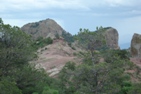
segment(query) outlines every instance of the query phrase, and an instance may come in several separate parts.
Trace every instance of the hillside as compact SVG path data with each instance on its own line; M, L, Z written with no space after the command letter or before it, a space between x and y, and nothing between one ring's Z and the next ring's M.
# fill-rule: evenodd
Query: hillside
M79 48L74 50L69 44L68 46L68 44L73 41L67 41L67 40L72 40L72 35L65 33L66 31L56 22L52 19L45 19L47 20L38 21L40 22L29 23L23 26L21 29L23 31L30 35L31 35L32 38L36 40L41 37L46 38L51 37L53 40L53 44L47 45L45 47L38 49L37 53L38 57L39 58L35 61L31 61L37 64L36 66L39 67L43 68L52 76L56 75L63 67L66 63L66 62L71 61L78 63L81 63L80 58L78 58L75 54L80 51L80 47L82 50L82 47L80 46L75 46L78 45L78 40L73 43L71 43L75 48ZM119 49L118 42L118 37L119 39L118 32L115 28L109 27L105 28L101 27L96 30L99 32L103 31L102 32L102 33L105 37L107 43L106 44L109 48L114 49ZM93 41L94 36L90 34L91 35L86 36L86 34L84 34L82 37L80 32L77 36L78 38L79 36L82 40L84 37L84 40L89 36L91 41L91 38ZM85 42L81 44L83 45L87 42ZM76 43L75 44L75 45L72 44ZM83 31L85 32L85 30ZM92 30L91 32L93 32ZM64 39L68 39L66 40Z
M65 38L68 40L72 40L72 35L68 33L68 35L66 32L59 24L52 19L48 19L37 22L29 23L25 25L20 29L33 37L32 38L36 40L37 39L41 37L46 38L50 37L53 39L61 37L60 39L54 40L53 44L51 44L39 49L38 52L38 57L39 57L37 61L35 61L38 66L43 67L51 75L55 74L54 73L58 73L65 64L66 62L71 61L77 61L78 59L75 55L74 57L74 53L78 52L78 48L77 50L73 50L68 43L69 42L64 39ZM119 37L118 32L115 28L109 27L104 27L106 28L101 27L99 29L98 27L96 31L102 32L105 37L106 41L106 44L109 48L114 49L118 49L120 48L118 44L118 39ZM77 35L77 36L81 38L81 39L86 38L89 36L91 41L92 38L94 37L88 34L88 36L84 36L86 35L85 33L82 37L81 32ZM131 58L131 61L138 65L139 60L138 60L135 58ZM79 45L78 42L77 43L76 41L77 45ZM84 31L82 32L85 32L85 28ZM79 50L81 47L80 45L80 47ZM92 30L91 32L93 32ZM53 72L53 74L51 73Z
M38 58L36 61L32 61L38 65L35 67L40 67L45 69L49 74L51 76L53 76L59 73L59 72L67 62L71 61L72 62L76 62L78 65L81 61L81 59L76 56L75 53L79 52L77 51L79 50L75 50L70 47L67 42L62 39L56 39L58 40L54 40L53 43L54 44L51 44L39 49L37 52Z

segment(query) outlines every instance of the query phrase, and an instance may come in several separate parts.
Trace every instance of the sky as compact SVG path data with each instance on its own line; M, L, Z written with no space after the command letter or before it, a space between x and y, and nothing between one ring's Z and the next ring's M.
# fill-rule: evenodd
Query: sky
M120 48L129 48L133 34L136 33L141 34L141 0L0 0L0 18L2 18L4 22L4 23L9 24L13 26L17 26L21 27L26 24L28 23L35 22L49 18L54 20L60 25L68 32L72 34L77 34L80 28L83 28L88 29L91 31L95 31L97 26L109 27L109 26L114 28L118 31L119 35L119 44Z

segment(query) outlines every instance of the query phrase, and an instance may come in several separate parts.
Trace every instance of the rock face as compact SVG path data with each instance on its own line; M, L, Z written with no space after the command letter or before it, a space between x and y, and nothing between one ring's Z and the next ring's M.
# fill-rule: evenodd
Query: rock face
M141 55L141 35L139 34L137 34L135 33L132 38L131 43L131 55L134 57L139 57L140 59Z
M107 28L105 32L105 36L107 44L108 47L114 49L119 49L118 42L119 37L118 32L117 30L111 27L109 28Z
M25 25L20 29L25 32L26 32L26 33L31 35L33 38L34 39L36 39L40 37L46 38L47 37L55 38L55 35L60 35L58 36L62 35L63 30L64 31L62 27L55 22L54 20L50 19L45 19L47 20L38 21L40 22L29 23Z

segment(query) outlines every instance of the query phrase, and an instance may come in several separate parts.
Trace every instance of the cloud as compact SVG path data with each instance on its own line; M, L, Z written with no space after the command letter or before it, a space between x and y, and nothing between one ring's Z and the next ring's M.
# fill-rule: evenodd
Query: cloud
M110 11L111 10L113 10L112 8L114 7L114 11L115 11L119 10L115 8L121 8L121 10L127 10L123 7L131 7L131 6L135 9L136 9L140 6L141 2L141 1L137 0L1 0L0 7L1 8L0 13L15 13L30 12L37 11L35 12L42 11L50 11L54 9L57 10L70 10L68 11L72 10L87 11L91 11L101 9L101 11L106 9ZM138 9L139 11L140 9L140 8Z
M128 3L129 0L104 0L106 4L110 4L109 5L114 7L116 6L123 5L130 5L129 1Z
M49 9L53 8L68 9L81 9L88 10L88 8L89 7L85 6L78 1L80 0L2 0L2 2L0 4L0 8L1 8L0 12L9 11L14 11L19 10L24 11L24 10L28 11L26 10L39 9Z
M104 0L105 3L108 4L113 7L120 6L132 7L137 5L141 4L141 1L137 0Z

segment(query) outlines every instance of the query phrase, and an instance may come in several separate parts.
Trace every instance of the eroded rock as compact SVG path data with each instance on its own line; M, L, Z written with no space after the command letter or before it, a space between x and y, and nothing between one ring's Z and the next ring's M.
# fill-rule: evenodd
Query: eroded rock
M61 33L65 30L53 20L51 19L45 19L47 20L38 21L40 22L29 23L25 25L20 29L25 32L26 32L26 33L31 35L33 38L34 39L36 39L40 37L46 38L47 37L55 38L57 34L57 37L59 34L59 36L63 34Z
M141 35L136 33L134 33L134 34L131 41L131 55L134 57L139 57L140 59L141 55Z
M115 29L111 27L109 29L108 27L105 31L105 35L106 41L108 47L114 49L119 49L118 41L119 37L118 31Z

